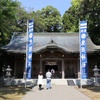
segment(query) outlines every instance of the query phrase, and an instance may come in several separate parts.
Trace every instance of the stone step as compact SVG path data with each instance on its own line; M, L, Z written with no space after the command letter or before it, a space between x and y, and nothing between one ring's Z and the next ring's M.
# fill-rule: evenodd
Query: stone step
M73 80L67 80L68 85L71 86L75 86L75 84Z
M57 85L68 85L66 79L52 79L51 82L52 84ZM46 79L43 79L44 85L46 85Z

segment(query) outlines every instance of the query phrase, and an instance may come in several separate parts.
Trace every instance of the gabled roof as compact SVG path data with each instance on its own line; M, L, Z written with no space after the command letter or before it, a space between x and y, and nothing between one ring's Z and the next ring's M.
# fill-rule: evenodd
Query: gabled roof
M33 49L33 53L36 53L47 48L57 48L61 49L66 52L79 53L79 33L34 33L33 42L34 40ZM20 53L24 53L26 52L26 48L27 38L25 33L19 33L18 35L18 33L14 35L11 40L9 44L0 48L3 50L6 50L7 52ZM93 52L97 49L100 49L100 46L97 46L94 44L93 43L89 37L87 37L87 52Z

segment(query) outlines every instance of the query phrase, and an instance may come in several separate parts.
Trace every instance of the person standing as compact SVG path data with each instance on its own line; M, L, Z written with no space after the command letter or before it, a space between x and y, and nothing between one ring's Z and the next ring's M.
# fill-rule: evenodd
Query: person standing
M55 70L53 69L51 69L52 77L53 79L55 76Z
M43 89L42 88L43 82L43 76L41 71L38 76L38 80L39 90Z
M51 79L52 75L49 69L48 70L46 73L46 85L47 89L51 89Z

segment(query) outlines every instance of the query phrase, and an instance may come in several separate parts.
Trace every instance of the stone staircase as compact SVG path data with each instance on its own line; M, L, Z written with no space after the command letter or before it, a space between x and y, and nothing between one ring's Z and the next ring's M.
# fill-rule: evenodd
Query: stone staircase
M66 79L52 79L51 82L53 85L68 85ZM46 85L46 79L43 79L44 85Z
M75 86L75 84L73 80L67 80L67 84L70 86Z
M80 84L80 79L52 79L51 83L54 85L60 85L73 86L79 86ZM23 79L15 79L12 81L12 85L20 85L25 84L25 80ZM27 85L37 85L37 79L27 79L26 81ZM85 85L90 83L87 83L91 80L90 79L86 80L82 80L82 84ZM44 85L46 85L46 79L43 79Z

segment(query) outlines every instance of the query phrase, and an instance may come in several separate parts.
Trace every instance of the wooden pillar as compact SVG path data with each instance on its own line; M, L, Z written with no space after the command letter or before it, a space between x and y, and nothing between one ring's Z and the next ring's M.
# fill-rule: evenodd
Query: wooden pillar
M14 61L14 77L16 77L16 61Z
M63 80L65 75L64 66L64 60L62 60L62 78Z
M80 59L79 57L77 61L78 69L77 67L78 73L78 78L80 78Z
M42 72L42 60L40 58L40 72Z
M25 72L26 74L25 70L26 64L25 65L26 62L24 58L24 62L23 71L23 80L25 77Z
M14 54L14 78L16 75L16 56Z

